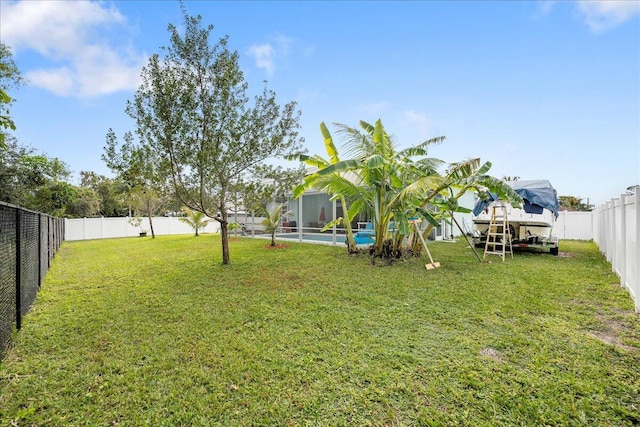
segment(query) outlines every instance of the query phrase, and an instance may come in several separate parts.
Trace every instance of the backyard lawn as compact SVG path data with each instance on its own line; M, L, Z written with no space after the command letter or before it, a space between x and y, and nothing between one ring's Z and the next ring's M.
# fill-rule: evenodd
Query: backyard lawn
M592 242L561 241L560 256L524 253L502 262L479 264L464 241L429 245L441 268L427 272L424 258L373 267L366 255L349 257L344 247L289 243L286 248L267 249L265 240L238 238L230 241L232 265L222 266L219 235L205 235L64 242L36 300L0 367L0 425L34 426L136 425L169 426L211 425L232 426L427 426L639 425L640 421L640 319L633 311L633 302Z

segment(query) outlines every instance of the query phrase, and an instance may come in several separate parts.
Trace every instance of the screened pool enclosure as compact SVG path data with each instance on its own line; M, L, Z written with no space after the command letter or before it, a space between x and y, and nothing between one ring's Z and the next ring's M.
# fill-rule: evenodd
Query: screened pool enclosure
M283 212L287 211L290 213L283 219L277 233L277 239L282 239L329 244L345 244L345 232L343 224L322 231L324 227L335 219L343 216L343 207L340 200L331 200L328 194L316 191L308 191L296 200L287 200ZM263 217L256 216L244 211L237 212L232 209L229 215L229 222L239 224L230 234L260 237L265 235L265 228L262 224ZM446 239L461 234L457 229L453 229L450 224L443 221L440 226L434 229L429 237L433 240ZM351 221L353 231L364 230L370 221L367 217L361 216ZM470 218L461 217L459 221L470 224Z

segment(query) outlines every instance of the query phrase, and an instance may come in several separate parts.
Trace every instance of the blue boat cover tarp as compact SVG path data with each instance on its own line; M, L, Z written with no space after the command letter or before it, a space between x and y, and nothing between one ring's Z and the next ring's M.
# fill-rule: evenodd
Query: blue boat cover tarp
M507 182L514 190L518 194L524 199L524 204L523 208L527 213L538 214L542 213L542 209L547 209L553 213L556 219L558 215L559 204L556 191L548 180L528 180L524 181L511 181ZM473 214L475 216L479 215L489 203L497 199L495 194L490 193L488 200L479 200L474 207Z

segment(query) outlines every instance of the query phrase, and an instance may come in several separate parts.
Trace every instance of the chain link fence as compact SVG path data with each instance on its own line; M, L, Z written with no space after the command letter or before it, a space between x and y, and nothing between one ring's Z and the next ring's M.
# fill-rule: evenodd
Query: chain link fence
M64 220L44 214L23 209L15 206L0 202L0 360L2 359L11 340L13 332L21 328L22 317L27 314L40 288L44 277L55 254L62 242L64 234Z

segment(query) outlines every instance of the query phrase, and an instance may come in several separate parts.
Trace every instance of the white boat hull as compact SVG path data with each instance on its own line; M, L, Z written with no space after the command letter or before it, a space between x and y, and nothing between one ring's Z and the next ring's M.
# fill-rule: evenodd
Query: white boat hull
M507 215L513 248L532 248L546 250L557 256L558 250L558 241L557 237L553 236L553 227L555 223L555 218L551 211L544 209L541 214L528 213L521 209L507 205ZM474 242L476 246L484 246L486 241L486 234L490 223L492 208L492 203L487 208L478 215L473 218L474 230Z

